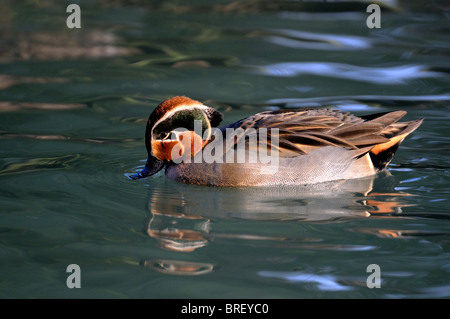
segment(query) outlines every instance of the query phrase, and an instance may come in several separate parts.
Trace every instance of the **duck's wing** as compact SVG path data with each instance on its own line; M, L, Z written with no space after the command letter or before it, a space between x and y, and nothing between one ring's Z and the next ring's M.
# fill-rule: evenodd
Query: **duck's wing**
M353 151L351 156L356 157L361 156L380 145L379 150L386 149L400 141L420 125L421 120L412 122L396 123L407 113L403 111L398 111L374 114L361 117L331 109L301 109L297 110L286 110L262 112L229 125L225 128L231 128L240 132L236 139L235 148L242 138L248 136L250 141L253 135L258 136L257 148L266 147L267 149L274 148L278 138L279 157L292 157L307 154L311 151L321 147L330 146L343 147ZM268 138L264 139L266 133Z

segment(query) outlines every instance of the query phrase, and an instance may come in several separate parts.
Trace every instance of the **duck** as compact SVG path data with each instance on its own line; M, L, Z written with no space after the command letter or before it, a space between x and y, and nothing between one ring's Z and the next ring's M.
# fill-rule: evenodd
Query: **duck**
M423 118L405 122L399 122L408 112L400 110L359 116L331 108L315 108L283 109L261 112L224 126L218 127L224 118L222 113L200 102L185 96L176 96L167 99L160 103L149 116L145 131L145 144L147 152L147 160L143 169L129 177L134 180L149 177L164 169L166 177L180 183L224 187L271 186L286 185L308 185L333 181L353 179L376 175L387 168L402 141L422 124Z

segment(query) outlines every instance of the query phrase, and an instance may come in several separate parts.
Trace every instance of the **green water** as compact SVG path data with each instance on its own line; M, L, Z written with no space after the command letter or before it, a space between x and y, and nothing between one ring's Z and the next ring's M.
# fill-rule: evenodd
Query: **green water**
M447 1L391 1L382 7L380 29L367 28L367 2L336 2L190 1L72 1L80 4L82 29L66 28L66 8L70 1L5 1L0 4L0 248L0 298L450 298L450 215L449 211L450 173L449 153L450 87L450 15ZM313 188L253 188L225 189L176 184L162 174L132 182L127 176L144 166L146 155L143 137L146 119L160 101L174 95L187 95L219 110L225 115L224 124L267 109L329 106L359 115L397 110L408 110L406 120L425 118L424 124L403 142L387 173L371 178ZM81 288L67 288L69 264L79 264ZM379 265L381 288L368 288L368 265Z

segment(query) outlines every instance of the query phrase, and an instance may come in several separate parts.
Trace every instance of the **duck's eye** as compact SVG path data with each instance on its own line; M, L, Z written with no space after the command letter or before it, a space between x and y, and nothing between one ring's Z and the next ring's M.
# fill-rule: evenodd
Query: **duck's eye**
M171 133L169 132L162 132L159 134L157 139L161 140L165 140L169 138L170 138Z

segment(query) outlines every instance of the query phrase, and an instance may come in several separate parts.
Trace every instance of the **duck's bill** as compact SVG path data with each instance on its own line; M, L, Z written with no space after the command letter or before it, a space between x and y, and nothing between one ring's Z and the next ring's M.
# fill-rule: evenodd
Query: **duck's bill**
M130 178L134 180L137 179L145 178L153 175L160 171L164 166L167 162L160 160L155 157L151 156L149 156L145 166L141 171L130 176Z

